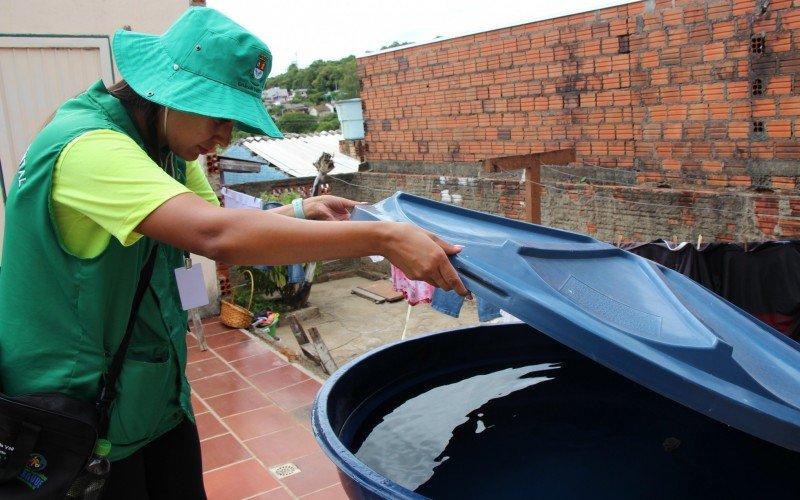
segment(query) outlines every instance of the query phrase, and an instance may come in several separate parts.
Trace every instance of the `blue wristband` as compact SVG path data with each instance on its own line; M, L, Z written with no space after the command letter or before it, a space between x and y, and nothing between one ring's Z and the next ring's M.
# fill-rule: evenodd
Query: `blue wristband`
M303 198L297 198L292 201L292 205L294 210L294 214L295 218L301 219L305 219L305 216L303 208Z

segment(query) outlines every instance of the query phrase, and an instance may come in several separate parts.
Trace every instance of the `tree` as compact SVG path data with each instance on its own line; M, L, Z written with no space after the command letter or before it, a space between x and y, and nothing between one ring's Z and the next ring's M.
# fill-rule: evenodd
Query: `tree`
M316 77L312 83L312 88L319 90L323 90L334 91L338 89L338 82L342 77L342 71L341 66L338 62L337 64L329 64L321 67Z
M283 114L284 110L284 108L283 104L278 104L272 106L268 108L268 111L272 118L275 119L279 118Z
M317 120L313 116L300 112L285 112L278 120L276 124L282 133L306 133L315 131L317 123Z
M338 99L346 99L358 97L360 93L360 87L355 57L351 56L342 60L342 76L339 82L338 88L339 92Z
M320 116L318 122L316 129L317 132L332 130L336 130L340 128L340 123L336 115L332 113Z
M397 47L411 44L413 42L401 42L395 41L390 44L391 45L383 46L378 50L384 50Z
M288 67L286 73L269 78L266 83L267 88L276 86L292 90L302 88L307 90L307 97L298 98L293 101L311 105L316 105L334 99L345 99L359 96L359 83L355 56L349 56L337 61L330 61L316 60L306 68L302 69L293 64Z

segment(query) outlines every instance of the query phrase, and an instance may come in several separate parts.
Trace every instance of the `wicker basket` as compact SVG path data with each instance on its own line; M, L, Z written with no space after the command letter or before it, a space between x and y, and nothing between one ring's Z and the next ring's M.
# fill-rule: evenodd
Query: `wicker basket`
M252 304L254 289L254 279L252 273L248 270L244 270L249 276L251 285L250 296L247 308L242 307L230 302L223 300L221 302L220 319L223 324L232 328L245 328L249 327L253 320L254 315L249 309Z

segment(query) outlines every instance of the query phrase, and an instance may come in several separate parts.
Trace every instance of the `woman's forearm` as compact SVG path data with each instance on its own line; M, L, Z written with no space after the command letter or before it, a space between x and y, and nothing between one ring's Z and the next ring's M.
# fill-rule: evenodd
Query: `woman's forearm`
M455 289L463 294L467 292L446 256L457 253L460 249L412 225L389 222L319 221L302 220L267 211L247 209L225 209L211 205L194 194L186 193L168 200L143 220L136 230L143 235L212 259L237 264L252 264L275 265L374 255L385 256L411 279L423 280L446 290Z

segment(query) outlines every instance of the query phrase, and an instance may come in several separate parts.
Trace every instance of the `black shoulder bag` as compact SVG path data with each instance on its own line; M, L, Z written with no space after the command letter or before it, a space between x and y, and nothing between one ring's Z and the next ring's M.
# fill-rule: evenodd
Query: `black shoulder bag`
M104 375L103 386L97 402L91 403L68 395L57 393L37 393L10 397L0 394L0 499L44 499L63 498L92 455L98 437L106 438L109 424L109 408L116 395L115 385L122 366L140 304L151 278L157 250L156 244L141 272L125 334L108 372Z

